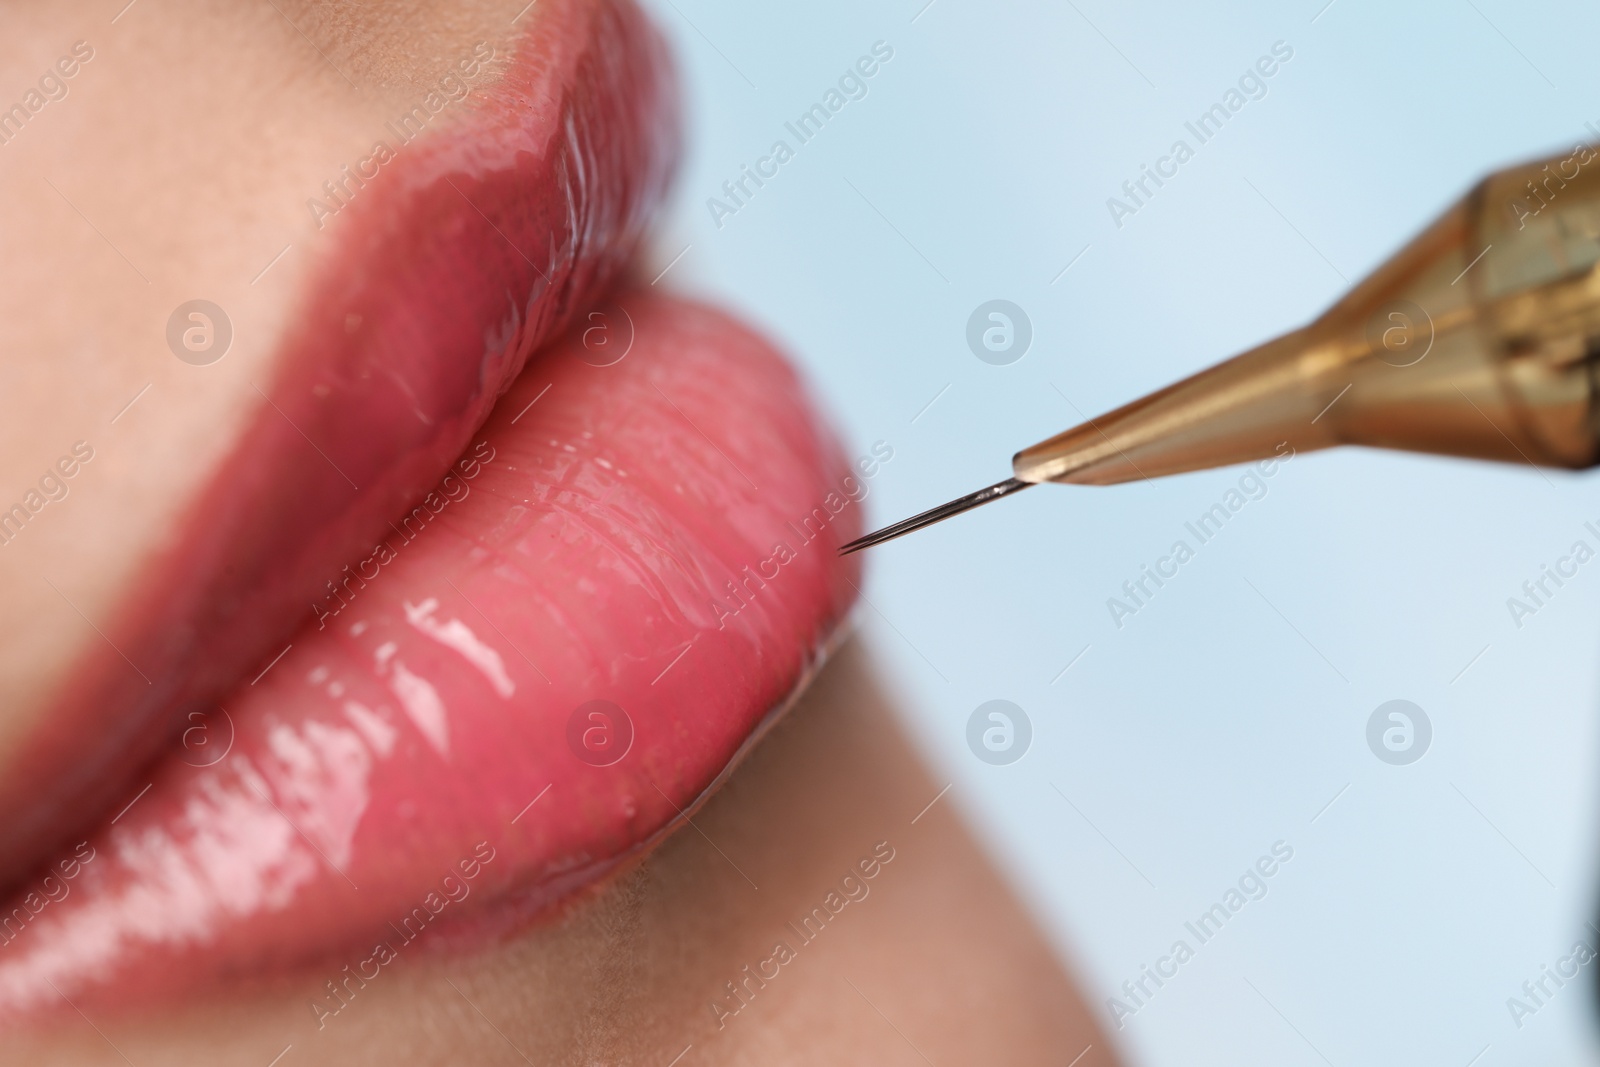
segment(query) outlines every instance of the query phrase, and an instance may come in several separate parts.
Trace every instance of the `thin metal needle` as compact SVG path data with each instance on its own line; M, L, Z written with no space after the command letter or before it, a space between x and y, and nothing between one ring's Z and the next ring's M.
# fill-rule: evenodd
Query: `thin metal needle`
M886 542L1028 487L1035 483L1012 478L969 494L857 539L841 547L838 554L845 555Z

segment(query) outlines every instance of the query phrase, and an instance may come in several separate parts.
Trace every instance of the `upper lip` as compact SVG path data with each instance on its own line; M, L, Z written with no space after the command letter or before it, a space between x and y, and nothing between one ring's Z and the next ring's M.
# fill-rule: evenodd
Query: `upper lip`
M602 368L583 361L577 333L516 374L564 311L614 274L658 195L674 150L661 132L673 109L655 40L631 6L604 1L593 8L604 44L635 62L576 62L589 78L619 77L627 85L582 87L565 100L576 143L530 146L522 114L507 107L496 130L468 129L414 157L396 193L369 209L391 242L344 266L305 317L304 356L274 390L276 406L327 454L326 466L287 463L246 495L222 483L197 509L186 543L195 555L264 521L301 550L217 557L216 571L164 597L156 575L116 632L144 665L181 676L157 704L107 671L93 673L63 706L83 722L83 701L99 693L149 717L234 681L220 714L195 719L183 743L114 797L78 782L72 813L109 819L86 837L70 879L57 863L22 883L15 923L0 930L0 1016L68 996L106 1002L161 994L226 975L333 956L359 938L358 967L372 960L374 938L396 950L470 893L508 903L480 921L514 921L628 856L687 813L803 678L853 595L854 564L833 551L859 528L850 476L786 367L761 341L709 310L634 293L616 297L634 339L630 358ZM174 619L202 627L238 608L241 596L261 618L161 658L139 631ZM316 616L263 655L260 638L306 610L307 589L328 580ZM404 388L385 393L368 378L379 357L414 359ZM312 385L344 390L336 417L316 418ZM609 750L585 732L627 726L630 746ZM394 332L421 308L424 329L397 353ZM268 408L255 447L288 440ZM512 68L506 95L550 90L516 83L538 64ZM494 137L509 137L498 168L481 164ZM456 461L452 473L417 505L418 487ZM342 329L353 305L369 341ZM456 224L452 242L437 236L441 211ZM550 231L566 237L535 267ZM560 195L528 197L530 177ZM427 358L438 345L471 359ZM484 425L498 392L516 384Z
M209 708L236 679L265 667L344 562L357 558L446 471L534 350L623 269L670 177L677 158L677 97L663 45L629 0L544 4L500 82L477 89L473 104L416 137L329 226L344 227L332 258L306 296L250 421L205 489L188 506L161 555L146 561L91 645L0 772L0 886L12 880L110 804L192 710Z

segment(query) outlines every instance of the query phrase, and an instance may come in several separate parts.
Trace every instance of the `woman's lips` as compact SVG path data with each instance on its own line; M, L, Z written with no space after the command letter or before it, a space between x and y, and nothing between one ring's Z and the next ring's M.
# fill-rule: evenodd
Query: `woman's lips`
M859 532L860 471L852 470L816 423L792 371L763 341L720 314L692 304L625 292L611 309L533 361L443 483L360 559L264 678L240 683L199 734L157 766L149 790L52 869L57 872L9 905L0 929L0 1014L90 1002L103 1008L210 985L217 979L314 962L371 969L487 899L501 917L527 915L635 852L696 803L773 708L797 687L854 594L854 557L839 559L835 548Z
M40 720L44 725L6 762L0 782L0 884L10 881L110 802L194 709L207 707L242 673L254 674L284 646L287 632L393 516L408 508L447 469L534 350L619 273L662 193L677 155L676 96L662 44L630 0L546 0L524 21L530 28L499 82L469 97L404 146L391 128L376 132L395 143L395 157L361 188L346 183L348 202L328 223L341 251L306 304L255 414L209 489L191 504L160 557L152 561Z

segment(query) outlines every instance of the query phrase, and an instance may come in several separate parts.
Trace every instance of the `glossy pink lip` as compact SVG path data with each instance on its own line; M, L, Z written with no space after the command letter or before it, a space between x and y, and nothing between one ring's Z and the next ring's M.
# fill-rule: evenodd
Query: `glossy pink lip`
M369 555L335 614L307 624L263 680L239 686L225 703L236 735L222 760L194 748L171 755L127 812L91 837L65 894L28 917L0 953L0 1014L62 1006L58 993L101 1009L315 960L372 969L435 925L495 900L497 921L522 918L634 853L697 802L762 722L800 684L854 593L855 557L838 558L836 548L860 529L858 500L874 461L852 470L816 424L793 374L765 343L715 311L629 292L609 328L634 335L626 358L609 367L590 366L581 336L541 355L518 381L435 497L416 537Z
M463 121L419 137L328 225L340 229L341 258L329 264L285 349L280 375L212 487L183 519L166 555L151 566L55 702L46 729L9 761L0 777L0 880L4 885L108 806L193 709L207 709L236 679L264 668L343 563L358 558L393 518L412 506L454 461L535 348L592 301L625 264L665 186L677 154L676 98L663 46L630 0L546 0L502 81L462 101Z

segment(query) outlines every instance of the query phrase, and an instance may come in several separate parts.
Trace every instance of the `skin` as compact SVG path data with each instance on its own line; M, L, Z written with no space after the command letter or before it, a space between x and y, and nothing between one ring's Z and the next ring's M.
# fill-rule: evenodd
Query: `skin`
M92 441L97 456L72 482L72 506L49 509L0 555L0 768L16 750L118 600L221 459L305 291L333 247L306 225L305 200L338 163L360 156L376 127L482 39L509 48L523 0L364 5L176 0L108 1L90 9L34 2L8 8L0 41L0 93L17 96L80 38L96 55L0 155L0 487L26 487L77 439ZM954 793L910 823L941 787L917 761L862 653L848 644L802 700L685 829L640 862L541 923L492 941L437 947L391 967L319 1033L309 1005L328 973L241 979L202 998L125 1017L83 1018L0 1041L0 1063L265 1064L292 1043L286 1063L667 1063L689 1044L688 1063L937 1062L1065 1062L1087 1066L1114 1062L1070 981L959 819ZM709 1005L746 964L754 964L880 840L896 851L870 889L721 1030ZM229 308L238 346L202 380L171 356L154 324L199 292ZM252 283L272 255L292 240L296 249ZM151 388L126 416L109 421L148 382Z
M105 620L168 535L187 502L206 484L259 399L252 382L270 382L280 344L303 292L333 249L333 237L309 226L305 199L344 162L364 155L377 128L482 38L508 50L513 31L503 4L399 4L362 24L292 3L247 5L189 2L132 7L112 26L121 2L97 5L94 14L43 2L7 9L0 56L8 107L80 39L95 49L60 100L47 104L0 153L0 262L8 264L0 300L0 387L7 417L0 421L0 482L9 504L76 440L88 441L97 453L71 484L72 506L48 507L0 556L0 584L11 608L0 621L0 766L42 715L66 674L101 637L85 620ZM158 325L198 292L227 307L237 346L203 376L171 356ZM252 285L262 268L290 241L297 247ZM148 382L150 391L114 425L110 421ZM328 61L290 23L315 32Z

